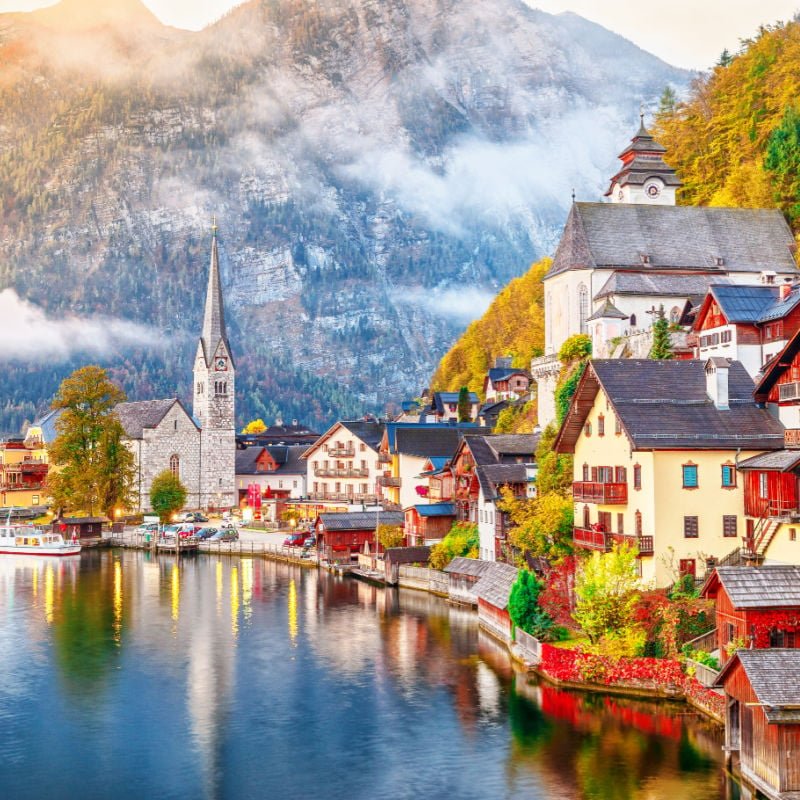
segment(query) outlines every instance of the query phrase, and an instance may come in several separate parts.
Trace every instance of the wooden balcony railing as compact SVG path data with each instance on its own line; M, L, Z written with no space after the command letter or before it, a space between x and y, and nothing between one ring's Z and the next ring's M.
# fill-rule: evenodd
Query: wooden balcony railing
M363 503L369 505L374 505L378 499L375 494L370 494L354 493L354 494L330 492L313 492L309 494L309 499L313 501L327 501L355 503Z
M333 446L328 449L328 455L332 458L351 458L355 457L355 448L351 445L349 446Z
M606 552L610 551L613 545L626 543L636 547L640 556L649 556L654 554L654 536L631 536L575 527L573 533L573 542L578 547Z
M314 469L314 476L319 477L360 478L365 478L369 476L369 470L357 468L331 468L319 467Z
M379 486L388 487L399 488L402 482L400 477L388 476L379 476L377 480Z
M626 504L628 500L627 491L627 483L573 482L573 496L575 501L596 503L601 504Z

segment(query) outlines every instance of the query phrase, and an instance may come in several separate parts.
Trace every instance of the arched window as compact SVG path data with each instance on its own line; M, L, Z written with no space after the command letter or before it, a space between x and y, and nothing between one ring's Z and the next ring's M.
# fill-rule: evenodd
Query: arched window
M630 317L630 325L632 329L636 327L636 316L637 315L633 314Z
M180 459L177 454L173 454L170 458L169 463L169 467L170 471L176 478L180 478Z
M579 313L580 333L587 334L588 330L587 322L589 314L589 297L588 290L585 284L581 283L578 288L578 303Z
M670 314L670 323L675 324L679 323L681 317L681 313L680 309L676 306L671 309Z
M215 381L215 396L227 396L227 382L223 380Z

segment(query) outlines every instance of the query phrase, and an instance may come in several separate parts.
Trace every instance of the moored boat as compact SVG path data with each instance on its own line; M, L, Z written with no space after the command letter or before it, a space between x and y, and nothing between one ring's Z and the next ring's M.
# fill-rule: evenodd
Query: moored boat
M65 540L61 534L52 532L45 532L32 525L14 524L8 522L0 527L0 554L17 554L47 556L64 556L80 554L81 544L77 541L70 542Z

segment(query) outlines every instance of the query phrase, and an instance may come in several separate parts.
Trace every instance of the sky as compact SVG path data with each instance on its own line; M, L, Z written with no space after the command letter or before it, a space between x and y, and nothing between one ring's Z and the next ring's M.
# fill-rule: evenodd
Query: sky
M669 0L556 0L524 0L530 5L551 13L573 11L622 35L671 64L692 69L707 69L715 63L724 48L736 52L740 39L750 37L760 25L788 19L800 8L800 0ZM164 23L188 29L199 29L213 21L238 4L239 0L143 0ZM52 4L52 0L0 0L0 11L26 10Z

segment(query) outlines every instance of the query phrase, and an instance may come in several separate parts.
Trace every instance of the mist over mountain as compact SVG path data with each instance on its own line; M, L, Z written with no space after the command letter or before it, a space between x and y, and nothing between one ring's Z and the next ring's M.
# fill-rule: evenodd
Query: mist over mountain
M498 289L553 247L574 187L579 197L596 198L613 169L616 154L635 128L640 102L652 103L667 83L682 87L687 76L603 28L571 14L549 15L512 0L252 0L198 34L164 27L139 1L66 0L40 12L0 15L0 286L54 321L68 315L136 325L136 337L120 337L104 356L132 398L188 393L191 357L200 322L212 214L219 220L226 301L239 374L239 416L298 416L315 425L417 392L442 354L470 319L480 315ZM85 349L32 361L11 346L2 353L10 383L1 396L0 431L31 418L73 366L86 360ZM145 345L152 334L162 346Z

